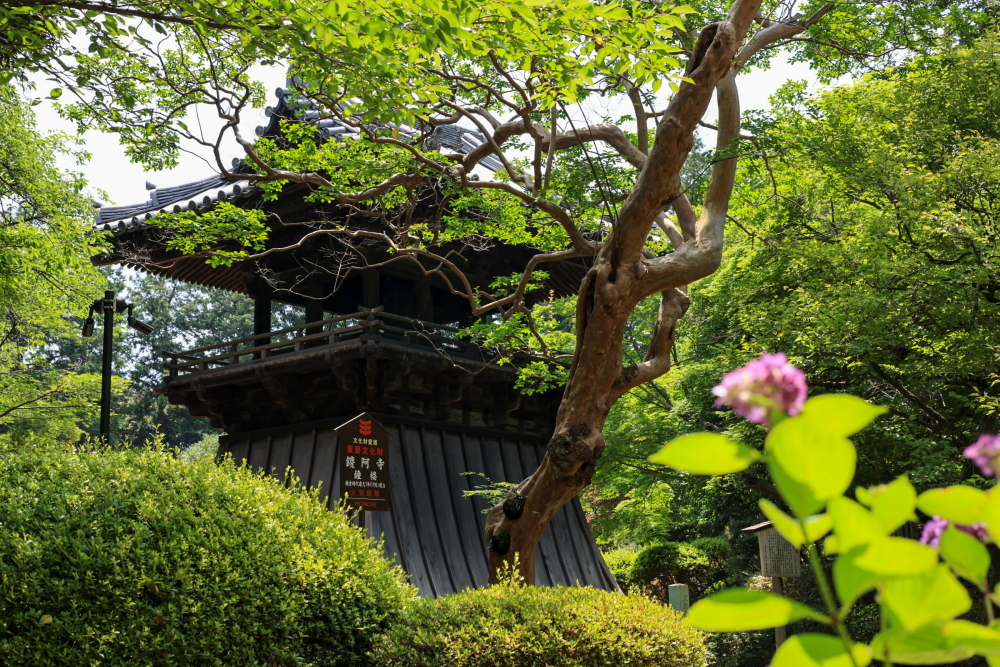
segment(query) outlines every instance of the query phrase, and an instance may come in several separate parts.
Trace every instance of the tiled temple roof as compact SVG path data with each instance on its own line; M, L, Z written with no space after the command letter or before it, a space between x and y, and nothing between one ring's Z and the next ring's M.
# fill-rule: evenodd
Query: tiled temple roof
M143 203L129 205L100 207L95 220L98 229L118 234L145 226L155 214L165 211L179 212L188 210L202 212L222 202L248 198L260 190L247 180L227 180L218 174L204 179L171 187L159 188L147 182L149 198ZM270 120L266 126L259 126L254 130L258 137L276 136L280 133L279 119L296 117L314 123L319 129L321 138L342 140L360 138L361 134L359 129L334 118L320 118L321 112L312 102L292 90L277 88L278 105L265 108L265 114ZM442 148L466 154L486 141L486 137L480 132L456 125L442 125L434 128L427 142L429 148ZM479 162L484 167L494 172L502 167L498 159L491 155ZM405 138L417 137L415 130L401 125L398 133ZM233 174L246 173L246 168L239 159L233 159Z

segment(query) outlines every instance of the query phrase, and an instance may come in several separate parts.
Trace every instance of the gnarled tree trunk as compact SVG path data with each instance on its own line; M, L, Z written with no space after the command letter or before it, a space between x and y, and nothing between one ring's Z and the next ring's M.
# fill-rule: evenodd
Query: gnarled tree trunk
M517 554L521 575L526 583L535 583L535 551L542 535L559 509L589 484L604 447L602 428L611 407L625 392L668 371L676 323L687 309L686 285L715 271L721 262L724 226L736 171L736 157L716 162L701 214L698 220L681 189L679 173L694 143L694 132L717 90L719 110L718 149L724 153L738 138L740 112L735 80L736 71L763 45L802 32L830 9L826 7L807 21L788 23L765 22L748 44L739 48L759 11L761 0L735 0L726 19L703 29L686 73L695 83L682 83L658 125L655 140L633 190L581 286L576 315L576 351L552 438L539 468L507 495L524 495L523 511L517 519L505 514L502 503L490 510L484 535L490 547L491 584L495 582L500 568ZM622 345L625 323L641 299L661 292L661 305L647 357L641 364L626 367L622 366ZM642 248L658 216L672 205L682 229L673 235L675 251L663 257L649 257Z

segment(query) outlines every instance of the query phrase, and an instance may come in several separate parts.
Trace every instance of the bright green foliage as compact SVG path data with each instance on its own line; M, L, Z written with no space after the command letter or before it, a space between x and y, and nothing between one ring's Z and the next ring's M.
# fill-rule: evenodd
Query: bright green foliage
M175 351L219 344L252 335L253 301L245 295L162 278L142 272L128 273L109 271L106 276L108 286L137 305L136 316L152 325L154 330L150 335L142 335L124 326L117 327L114 354L114 371L128 389L112 396L112 443L143 443L159 434L171 446L184 448L202 439L212 429L208 419L192 416L184 406L169 405L168 397L153 395L163 373L161 350ZM101 330L99 326L93 338L81 338L76 328L66 338L48 338L45 354L56 368L86 373L99 373L101 362ZM272 310L272 330L304 324L302 308L276 304ZM81 426L96 437L96 417ZM85 309L74 320L78 325Z
M814 40L798 44L793 61L810 62L822 80L831 81L848 72L863 74L874 68L894 65L899 52L905 50L913 54L935 51L946 45L971 45L985 32L996 27L1000 6L995 0L856 0L848 3L836 3L834 11L813 29ZM878 54L868 59L858 59L857 54ZM814 8L826 3L817 0L807 5ZM822 48L831 43L839 44L839 49Z
M995 171L1000 129L1000 72L996 65L997 39L988 35L980 43L915 60L889 77L872 77L809 98L799 84L790 85L776 97L769 118L752 113L745 130L755 135L738 177L724 263L717 273L691 287L692 306L678 328L678 364L659 385L673 407L660 417L663 441L706 425L756 447L764 432L735 421L727 411L713 410L709 390L722 374L765 350L782 350L809 375L812 385L831 392L849 392L891 409L858 437L858 483L883 484L904 473L919 491L963 482L975 473L959 463L959 452L981 433L999 430L992 410L997 390L1000 306L992 291L997 269ZM632 405L630 420L643 419L644 408Z
M821 620L824 616L804 606L781 596L768 593L732 588L716 594L693 605L689 612L687 620L692 626L705 630L716 631L741 631L763 629L781 626L806 618Z
M922 494L917 500L917 507L926 514L939 516L947 520L963 524L970 525L983 521L985 509L988 503L989 495L979 489L962 485L958 485L945 488L931 489Z
M9 86L0 87L0 448L21 445L37 437L39 442L63 442L77 438L80 432L76 421L91 413L99 382L94 375L70 373L50 362L43 346L44 342L79 336L79 331L69 317L86 313L88 302L99 295L99 275L88 260L99 249L101 239L86 235L93 221L93 208L84 193L80 175L62 172L54 164L60 155L73 154L68 139L59 135L40 135L36 129L34 115Z
M795 514L802 519L820 510L826 501L841 495L848 487L854 475L856 456L853 444L841 434L841 424L804 415L786 419L772 429L766 440L770 470L775 483ZM824 428L827 423L835 424L834 428Z
M479 321L461 332L494 353L498 364L514 364L518 371L517 389L527 394L542 392L565 384L575 345L574 323L576 299L572 297L538 302L530 311L515 313L504 321ZM506 295L513 291L519 276L497 278L491 286L497 295ZM517 353L529 353L536 359L526 362L523 357L516 358ZM529 283L528 292L541 288L541 283ZM541 271L533 273L533 279L542 280L546 275Z
M275 479L205 459L183 460L156 446L150 449L25 452L0 459L0 654L10 667L48 664L129 666L138 665L361 665L372 638L387 627L413 593L399 569L391 565L340 510L327 511L309 490L284 488Z
M856 497L869 508L884 530L893 531L900 527L907 521L915 520L914 510L917 502L916 491L905 475L890 483L866 489L862 487L856 488Z
M939 546L941 555L955 573L964 578L974 585L981 588L985 583L990 564L989 554L985 546L976 538L950 525L941 538Z
M581 587L525 587L510 581L490 587L436 599L420 599L407 610L402 620L377 642L372 653L377 667L557 667L615 667L621 665L656 665L664 667L700 667L707 664L703 636L685 625L679 613L639 595L624 595Z
M741 471L760 458L760 454L755 450L720 434L710 433L699 433L680 436L669 443L661 450L649 458L651 462L682 469L697 474L723 474Z
M806 618L833 626L839 636L801 634L780 648L771 665L818 665L864 667L874 657L900 664L939 664L978 655L1000 657L1000 633L985 626L954 620L969 611L973 601L958 576L969 580L986 598L995 599L988 587L989 553L979 540L950 526L944 533L937 548L890 534L913 516L915 507L964 523L984 522L993 535L997 530L1000 516L990 511L993 493L962 486L927 491L919 497L906 476L877 487L855 489L858 502L843 495L855 474L853 444L842 435L856 433L882 412L853 399L813 397L808 403L824 409L805 409L798 417L786 417L770 430L764 457L783 499L798 516L794 519L766 500L760 504L778 531L799 548L805 546L826 610L825 615L784 597L731 587L693 605L687 620L699 629L717 631L745 631L780 626ZM882 631L868 646L851 642L844 621L861 594L877 589L882 618ZM821 564L817 542L832 526L833 534L824 540L825 552L838 555L833 565L833 589ZM825 446L830 470L827 478L817 473L815 445ZM707 463L693 458L683 461L692 473ZM715 454L707 447L701 455L707 460ZM807 512L823 511L827 514L808 516Z
M819 634L807 633L791 637L775 654L771 667L866 667L871 661L871 653L867 646L855 645L849 654L843 644L835 637Z
M630 579L631 570L640 552L639 548L625 546L609 551L602 552L602 556L609 570L616 581L622 589L627 592L631 590Z
M206 260L210 266L230 265L234 262L246 258L249 250L259 251L264 249L268 229L265 223L266 213L257 209L243 209L227 202L221 202L214 208L200 215L192 211L161 213L157 218L157 226L174 233L166 243L167 250L175 250L185 255L192 255L204 250L216 250ZM229 249L235 243L235 248Z

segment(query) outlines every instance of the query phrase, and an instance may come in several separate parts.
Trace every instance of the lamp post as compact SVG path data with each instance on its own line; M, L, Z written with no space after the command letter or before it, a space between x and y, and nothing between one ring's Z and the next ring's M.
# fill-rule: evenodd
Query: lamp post
M134 305L116 297L114 290L107 290L104 297L96 299L91 305L89 314L82 327L82 336L87 337L93 336L95 323L94 312L103 312L102 386L100 416L100 436L106 443L110 443L111 385L114 326L115 313L128 312L126 320L129 327L144 335L151 333L154 328L133 316Z

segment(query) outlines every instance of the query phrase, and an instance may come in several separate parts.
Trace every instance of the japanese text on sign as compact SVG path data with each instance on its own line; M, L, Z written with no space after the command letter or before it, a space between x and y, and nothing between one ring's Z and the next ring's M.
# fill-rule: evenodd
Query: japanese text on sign
M388 511L390 499L389 432L365 413L339 427L340 497L346 497L348 506L373 511Z

